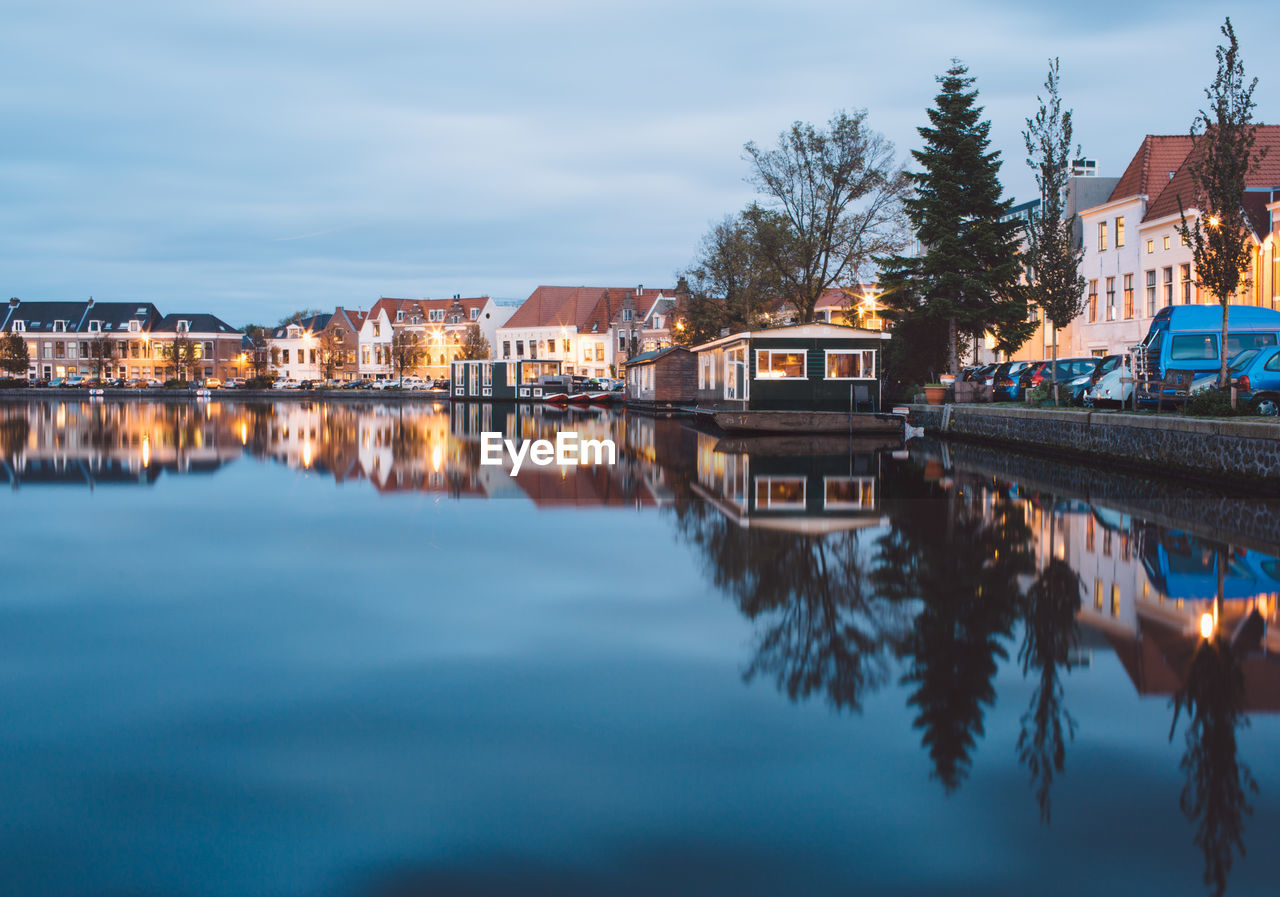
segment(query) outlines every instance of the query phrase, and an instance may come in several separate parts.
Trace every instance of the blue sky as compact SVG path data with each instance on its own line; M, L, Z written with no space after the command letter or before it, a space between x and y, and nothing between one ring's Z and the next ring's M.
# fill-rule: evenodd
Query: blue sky
M119 0L113 4L7 1L0 44L0 292L28 299L148 299L171 311L210 310L235 324L274 320L298 307L367 307L381 295L524 297L538 284L670 285L710 223L751 199L741 144L769 141L794 119L825 121L835 109L862 107L905 156L951 56L960 56L977 76L1010 193L1022 200L1032 192L1020 136L1051 54L1061 57L1065 98L1076 111L1077 137L1105 174L1119 174L1144 133L1185 133L1213 74L1218 24L1232 13L1250 73L1260 78L1258 119L1280 122L1280 67L1266 37L1274 30L1265 4L1079 2L1044 10L1009 1L885 3L472 2L463 8L395 0L231 0L205 5Z

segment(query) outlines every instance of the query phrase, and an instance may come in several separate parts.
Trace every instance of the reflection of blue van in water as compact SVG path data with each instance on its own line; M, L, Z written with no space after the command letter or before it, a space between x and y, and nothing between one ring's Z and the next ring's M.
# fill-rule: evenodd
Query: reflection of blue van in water
M1162 380L1169 369L1205 373L1219 370L1222 310L1220 305L1166 306L1155 315L1142 345L1145 349L1147 368L1139 373L1139 378L1154 381ZM1246 349L1277 345L1280 340L1280 311L1252 306L1231 305L1229 309L1226 355L1228 359Z

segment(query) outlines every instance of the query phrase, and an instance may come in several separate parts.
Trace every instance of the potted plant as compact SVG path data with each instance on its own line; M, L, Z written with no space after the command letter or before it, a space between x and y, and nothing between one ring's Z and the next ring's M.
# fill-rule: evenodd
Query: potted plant
M944 404L946 397L948 387L941 383L928 383L924 388L926 396L926 400L929 405L939 405Z

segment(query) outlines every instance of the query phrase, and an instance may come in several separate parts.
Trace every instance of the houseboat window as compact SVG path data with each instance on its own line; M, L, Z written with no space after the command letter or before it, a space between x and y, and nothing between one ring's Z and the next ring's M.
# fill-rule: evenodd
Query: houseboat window
M481 364L482 374L482 385L486 387L492 386L492 364Z
M506 365L505 376L507 385L514 385L515 381L515 364L512 362L507 362Z
M805 378L805 359L806 353L802 351L796 352L761 349L757 351L757 364L756 379L778 379Z
M827 350L826 355L826 369L825 378L829 380L854 379L871 379L875 378L875 350Z
M803 509L806 504L806 481L804 477L759 477L756 481L756 510L769 510Z
M715 375L716 367L716 362L715 353L711 352L704 352L699 357L699 376L698 385L699 389L711 389L716 387L716 379Z
M532 383L538 381L541 376L555 376L558 372L558 365L553 362L535 363L532 362L523 364L522 379L522 383Z
M1170 360L1175 361L1200 360L1216 360L1218 356L1217 337L1208 333L1198 335L1181 335L1172 337L1170 349Z
M826 477L824 481L824 508L829 509L854 509L875 508L875 478L859 477Z

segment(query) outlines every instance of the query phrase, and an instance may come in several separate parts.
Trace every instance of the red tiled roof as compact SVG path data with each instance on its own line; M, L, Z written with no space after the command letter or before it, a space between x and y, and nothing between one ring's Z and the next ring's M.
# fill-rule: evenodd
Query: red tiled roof
M1188 135L1147 135L1110 195L1108 201L1141 194L1146 196L1153 203L1169 183L1171 173L1176 172L1183 163L1192 147L1192 138Z
M629 295L633 297L638 318L643 317L660 295L674 296L674 290L624 288L539 286L512 315L503 327L510 328L558 326L574 326L580 331L589 332L593 323L602 331L608 329L608 324L621 308L623 300ZM609 301L602 304L607 295Z
M1151 195L1144 220L1152 220L1178 214L1181 207L1194 207L1195 191L1188 162L1193 158L1189 146L1174 175L1156 197ZM1245 187L1254 190L1267 190L1280 185L1280 125L1258 125L1256 133L1255 150L1266 150L1264 157L1250 172ZM1269 230L1268 216L1265 208L1270 196L1259 203L1260 194L1250 194L1245 197L1245 210L1257 235L1262 238ZM1114 190L1111 198L1118 198Z
M841 288L830 288L824 291L815 305L815 311L831 308L845 308L847 296L852 298L851 304L855 304L862 299L863 295L876 290L876 284L861 284L857 287Z

